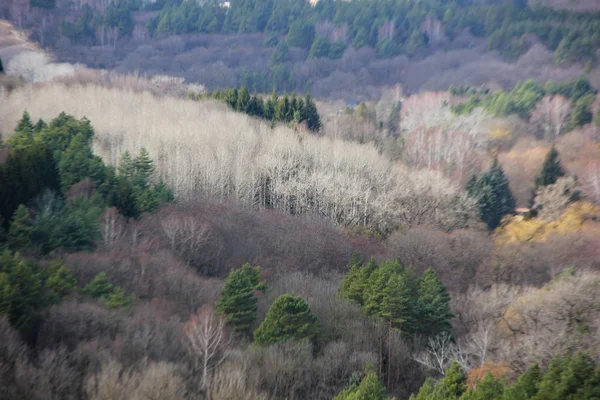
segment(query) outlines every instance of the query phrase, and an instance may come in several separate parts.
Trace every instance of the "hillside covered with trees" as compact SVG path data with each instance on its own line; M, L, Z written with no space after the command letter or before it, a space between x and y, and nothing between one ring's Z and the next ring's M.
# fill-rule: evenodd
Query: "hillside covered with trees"
M32 30L25 32L0 21L0 399L63 400L551 400L600 398L600 99L597 89L598 14L538 7L518 1L320 1L315 4L286 1L195 2L171 0L154 2L11 0L0 5L0 12ZM439 79L426 66L445 52L464 56L472 50L519 72L505 81L458 79L441 64L451 82L434 91L405 86L394 72L400 64ZM150 75L126 74L120 59L136 63L141 53L144 65L187 61L198 71L233 75L221 81L187 79L159 66ZM325 90L319 85L340 68L349 68L347 77ZM529 68L541 52L548 63ZM86 66L63 61L94 59ZM327 101L325 91L344 101ZM103 62L108 70L93 69Z

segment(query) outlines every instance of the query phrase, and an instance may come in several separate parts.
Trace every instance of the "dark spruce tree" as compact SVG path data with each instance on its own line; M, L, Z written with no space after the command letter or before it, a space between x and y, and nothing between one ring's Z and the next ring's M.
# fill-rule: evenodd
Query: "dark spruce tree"
M490 231L498 227L503 217L514 212L516 203L511 191L508 180L502 168L496 158L490 169L479 177L476 182L469 181L468 186L469 195L477 201L481 218L487 225Z
M318 132L321 128L322 124L315 104L312 100L311 95L307 94L304 101L304 105L305 109L304 112L306 119L307 124L307 128L314 132Z
M10 248L15 251L21 250L25 250L31 246L32 225L30 219L28 210L22 203L16 210L12 219L11 218L10 227L7 236L7 241Z
M259 267L253 267L249 264L245 264L242 268L232 270L229 274L220 293L216 306L217 312L223 315L234 330L240 333L247 334L251 333L252 324L256 318L257 304L258 300L254 293L255 290L264 290L264 284L260 278L260 271Z
M561 177L565 175L565 173L560 163L559 154L554 145L552 147L546 156L541 170L539 174L535 180L535 187L537 188L554 184Z

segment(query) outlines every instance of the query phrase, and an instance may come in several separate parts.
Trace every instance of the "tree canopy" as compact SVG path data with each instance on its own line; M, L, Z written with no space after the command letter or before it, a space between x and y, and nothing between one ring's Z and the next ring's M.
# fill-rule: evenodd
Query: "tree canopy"
M278 297L273 303L269 309L264 320L254 333L254 339L257 344L262 345L267 345L288 340L297 340L306 339L312 341L316 340L320 331L320 324L317 319L312 313L310 306L301 298L287 294Z

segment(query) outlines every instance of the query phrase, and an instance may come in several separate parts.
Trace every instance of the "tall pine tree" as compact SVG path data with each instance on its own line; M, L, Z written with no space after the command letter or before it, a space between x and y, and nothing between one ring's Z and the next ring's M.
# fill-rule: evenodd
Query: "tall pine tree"
M14 250L19 250L26 249L31 246L32 242L31 236L33 229L30 221L28 209L21 203L17 209L10 223L10 227L7 236L7 241L10 248Z
M304 101L304 114L306 118L307 128L314 132L318 132L321 128L322 124L315 104L309 94L307 94Z
M135 173L135 169L133 160L129 151L125 151L122 155L118 167L119 175L129 180L133 179Z
M402 275L398 273L394 273L390 278L385 289L384 294L379 312L379 316L388 323L391 327L399 329L404 332L411 331L412 320L411 311L411 292Z
M518 382L506 389L503 395L503 400L527 400L532 398L537 393L539 384L541 379L541 375L539 367L537 363L530 367L528 371L519 377Z
M559 154L554 145L553 145L545 157L543 165L541 170L539 174L535 180L535 187L537 188L554 184L561 177L565 175L565 173L560 163L559 158Z
M19 149L25 149L32 145L34 140L35 129L29 114L26 110L21 119L18 123L13 135L8 139L8 143L12 148Z
M368 285L369 279L371 275L378 267L374 259L370 259L366 265L361 266L356 264L351 265L351 269L342 282L342 296L355 302L362 306L364 303L364 299L365 291Z
M135 159L133 163L135 174L132 182L134 185L144 189L148 187L151 178L154 173L155 168L152 160L147 150L142 146L138 155Z
M425 272L418 285L419 304L422 308L421 318L419 320L421 327L420 332L424 334L433 336L441 333L450 331L451 327L450 322L453 316L450 307L450 297L445 286L442 283L433 269L429 268Z
M441 398L453 399L457 399L465 393L467 389L467 380L463 368L454 360L446 371L444 378L439 382L436 388L444 397Z
M251 331L252 324L256 318L257 304L257 299L254 293L255 290L264 290L264 284L260 278L260 271L259 267L253 267L247 263L239 269L232 270L229 274L220 293L216 306L217 312L223 315L234 330L248 335Z
M401 265L396 261L385 261L378 266L370 275L363 293L363 311L368 315L380 315L381 307L385 293L389 280L393 273L401 272Z

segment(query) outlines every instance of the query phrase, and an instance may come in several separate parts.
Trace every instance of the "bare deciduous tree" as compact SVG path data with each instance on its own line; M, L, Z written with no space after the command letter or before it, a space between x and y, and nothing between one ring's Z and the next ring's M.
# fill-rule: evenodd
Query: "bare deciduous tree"
M533 111L531 115L530 121L542 135L545 140L551 141L555 141L563 131L569 119L571 111L570 101L566 97L558 95L545 95Z
M206 249L208 245L214 241L210 226L206 223L201 222L198 218L190 215L184 215L170 214L161 221L162 229L168 240L170 248L187 264L193 264L198 266L205 262L209 262L212 255Z
M483 109L477 109L467 115L457 115L452 112L449 103L450 99L449 94L429 92L410 97L402 106L400 125L406 139L405 148L405 156L408 163L416 166L439 170L447 176L456 177L459 181L463 181L474 172L478 172L483 159L487 138L487 134L484 123L492 118Z
M227 332L225 319L216 315L213 308L208 305L204 305L196 314L192 315L190 319L186 324L184 330L190 356L193 361L195 370L202 370L202 385L206 388L209 384L209 372L223 362L227 356L228 351L228 347L231 341L231 335Z
M112 360L102 366L102 368L98 373L88 377L87 388L87 395L90 400L181 400L184 386L183 380L177 376L175 365L162 362L139 366L141 371L125 368L119 363Z
M590 162L585 166L584 171L581 177L582 186L587 198L592 200L596 203L600 203L600 161L595 160Z
M100 229L104 246L109 250L114 249L115 245L123 240L125 233L125 221L114 207L112 208L107 208L102 215L100 223Z
M450 363L455 359L456 345L452 342L452 338L450 334L446 332L429 339L426 349L414 357L414 360L425 367L436 371L443 376Z
M451 193L460 194L460 189L442 176L432 176L403 167L381 155L373 144L361 144L303 133L298 134L285 127L271 128L266 124L228 110L225 105L211 101L192 101L91 85L69 85L49 84L42 89L12 91L0 112L2 131L11 132L25 108L36 117L52 119L62 110L77 117L87 116L95 128L95 152L110 164L117 164L123 151L136 152L143 143L155 160L157 177L174 189L177 199L185 201L211 199L221 202L232 202L254 209L277 209L291 214L326 219L342 226L358 225L385 230L398 225L427 223L442 224L441 210L453 219L462 218L464 207L438 206L457 199ZM461 141L452 139L451 160L454 165L468 165L458 159L466 153L459 149ZM416 207L408 207L406 193L415 194L428 193ZM461 125L460 130L476 136L476 122ZM128 115L129 118L106 118L107 115ZM398 204L404 205L399 213L394 211Z
M541 187L537 190L533 208L541 218L551 221L558 219L569 204L577 198L578 186L574 177L561 177L554 184Z

